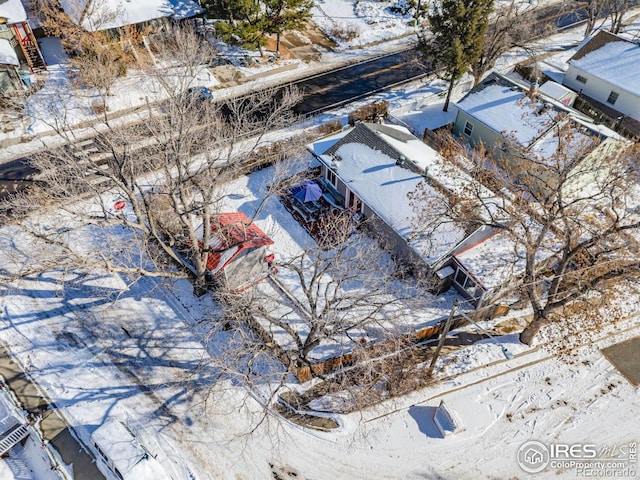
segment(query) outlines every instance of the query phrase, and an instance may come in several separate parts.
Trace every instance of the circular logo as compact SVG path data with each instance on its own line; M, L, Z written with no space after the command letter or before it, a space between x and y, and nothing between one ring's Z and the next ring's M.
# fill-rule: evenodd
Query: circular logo
M519 447L517 454L517 461L522 470L528 473L538 473L545 469L549 463L550 459L549 451L543 443L536 441L527 441Z

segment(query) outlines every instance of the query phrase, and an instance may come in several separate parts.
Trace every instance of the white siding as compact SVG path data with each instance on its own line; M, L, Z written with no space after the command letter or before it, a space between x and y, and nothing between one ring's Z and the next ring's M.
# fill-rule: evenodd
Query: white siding
M581 92L586 95L622 113L640 121L640 97L633 95L627 91L611 84L605 80L596 77L570 64L563 81L563 84L577 92ZM613 90L619 95L614 105L607 102L608 97ZM586 83L577 82L576 77L579 75L587 79Z

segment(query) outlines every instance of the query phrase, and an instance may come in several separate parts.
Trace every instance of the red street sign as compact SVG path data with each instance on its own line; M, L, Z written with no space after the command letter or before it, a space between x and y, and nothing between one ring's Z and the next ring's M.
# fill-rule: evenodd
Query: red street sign
M119 200L114 203L114 208L116 211L120 211L124 209L126 205L126 204L123 200Z

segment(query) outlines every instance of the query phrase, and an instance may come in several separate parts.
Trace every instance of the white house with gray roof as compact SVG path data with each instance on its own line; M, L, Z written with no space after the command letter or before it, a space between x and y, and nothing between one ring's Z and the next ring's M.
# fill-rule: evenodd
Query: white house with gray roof
M426 197L435 205L447 202L446 193L455 194L458 181L474 182L461 171L455 178L447 174L442 158L437 152L400 126L362 123L349 130L318 141L308 147L321 164L322 174L320 181L331 203L350 210L364 220L379 240L401 263L407 265L420 276L437 279L434 274L451 261L451 253L472 235L477 242L493 234L493 230L473 227L471 232L463 223L444 218L425 229L419 222L409 195L421 186ZM434 288L448 286L456 274L459 284L453 284L464 296L478 300L483 292L481 286L466 279L472 275L447 269L444 275L448 281ZM484 204L504 201L480 185Z
M611 33L601 30L582 44L578 50L569 61L569 66L563 81L564 85L616 111L640 121L640 44Z

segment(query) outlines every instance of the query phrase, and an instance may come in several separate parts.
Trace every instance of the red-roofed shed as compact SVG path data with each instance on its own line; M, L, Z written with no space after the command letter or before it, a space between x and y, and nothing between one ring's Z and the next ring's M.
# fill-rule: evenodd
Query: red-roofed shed
M231 291L241 290L262 279L268 275L273 256L266 248L274 242L242 212L235 213L222 213L215 216L211 221L211 249L207 261L207 269Z

